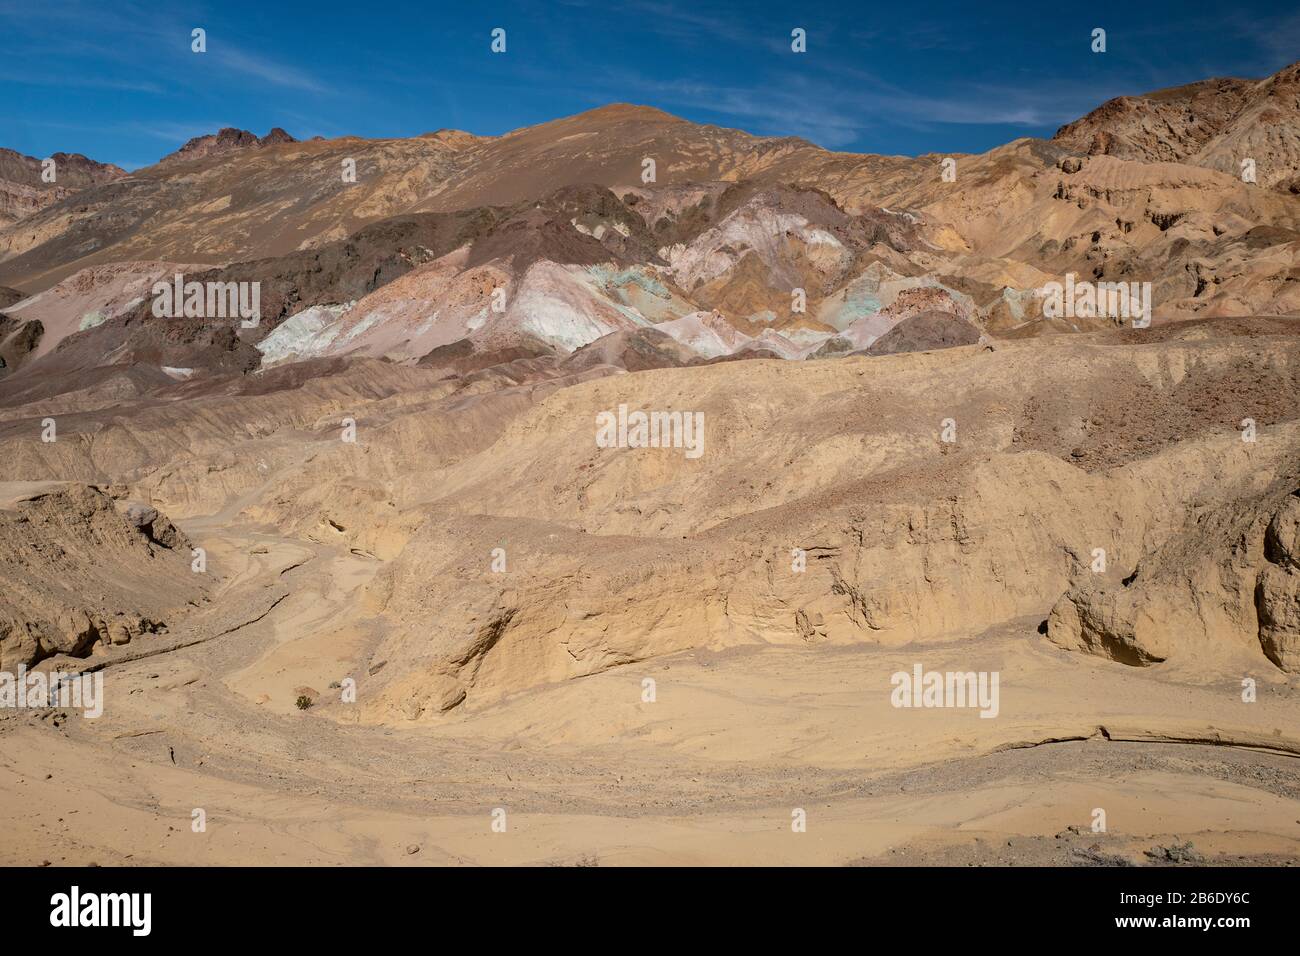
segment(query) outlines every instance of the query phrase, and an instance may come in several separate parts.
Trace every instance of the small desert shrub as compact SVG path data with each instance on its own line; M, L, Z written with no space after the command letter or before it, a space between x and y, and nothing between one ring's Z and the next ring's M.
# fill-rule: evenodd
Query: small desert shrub
M305 710L312 706L312 699L306 695L299 695L295 703L299 710Z

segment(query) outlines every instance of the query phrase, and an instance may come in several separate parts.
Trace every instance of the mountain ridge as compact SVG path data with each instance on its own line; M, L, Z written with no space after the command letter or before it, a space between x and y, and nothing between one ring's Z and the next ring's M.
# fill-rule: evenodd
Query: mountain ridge
M989 336L1018 337L1107 327L1113 318L1047 319L1041 290L1070 274L1098 281L1149 283L1160 320L1219 315L1280 314L1300 310L1300 292L1289 278L1300 254L1300 203L1286 191L1246 182L1211 164L1150 156L1208 156L1238 131L1240 117L1289 104L1299 63L1265 81L1208 80L1141 98L1109 101L1046 141L1024 137L981 154L908 158L832 152L795 137L764 137L689 121L653 107L618 102L489 138L449 129L402 139L295 139L277 128L263 138L234 128L194 139L169 159L51 206L0 232L0 284L52 297L11 306L12 317L49 329L35 359L87 335L105 340L81 356L165 354L169 366L254 369L258 364L355 353L413 362L463 339L485 355L541 348L568 354L606 335L659 325L705 360L766 353L794 359L865 350L894 327L926 311L949 315ZM154 331L147 308L116 289L93 310L83 290L115 263L122 274L145 275L176 262L214 281L260 281L265 319L257 328L214 339ZM1233 100L1199 126L1173 129L1160 151L1142 150L1133 115L1183 108L1222 88ZM950 338L942 320L916 320L907 327ZM1285 131L1300 129L1300 115L1280 114ZM486 301L496 289L507 298L498 310Z
M1109 155L1152 162L1182 162L1242 175L1241 162L1253 159L1254 174L1259 184L1289 191L1300 170L1300 63L1295 63L1263 79L1214 78L1139 95L1113 98L1081 118L1060 128L1052 140L1091 155Z
M45 182L43 160L0 146L0 228L15 223L64 198L91 186L127 177L127 171L111 163L101 163L79 153L55 152L46 158L54 162L54 182Z

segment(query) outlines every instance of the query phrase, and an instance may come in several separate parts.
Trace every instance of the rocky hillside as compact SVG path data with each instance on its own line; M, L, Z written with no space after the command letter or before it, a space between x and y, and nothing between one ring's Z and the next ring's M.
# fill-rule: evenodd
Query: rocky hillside
M1294 64L1263 80L1213 79L1143 95L1120 97L1109 101L1086 116L1061 128L1052 140L1076 151L1151 162L1173 162L1201 166L1240 176L1243 161L1252 160L1257 183L1295 193L1300 186L1300 64Z
M42 337L0 373L46 379L111 364L201 375L352 355L485 369L494 357L548 356L548 368L601 339L655 328L678 342L692 363L742 358L822 359L870 349L900 323L910 322L876 351L1116 328L1133 315L1051 314L1046 303L1053 284L1076 279L1148 290L1149 317L1158 323L1201 317L1292 314L1300 310L1300 198L1282 187L1281 166L1294 167L1296 65L1264 81L1217 80L1107 104L1048 141L1020 140L976 156L893 158L829 152L796 138L765 138L689 122L651 108L617 104L492 138L445 129L409 140L296 140L275 130L265 138L235 129L195 140L160 164L54 205L0 232L0 282L38 294L6 306L13 330ZM148 288L168 270L202 282L259 283L262 313L255 329L228 320L182 323L152 317ZM1263 180L1247 183L1225 159L1250 147ZM944 158L953 158L955 177L943 176Z
M163 514L147 504L130 500L122 487L107 490L75 483L45 482L41 483L0 483L0 561L6 585L0 599L0 668L10 671L54 655L82 657L166 628L169 619L202 597L205 577L192 572L189 542Z
M75 204L48 209L0 233L0 271L8 277L0 283L37 292L90 265L145 259L218 264L289 253L343 239L361 226L395 214L417 202L445 179L464 144L446 137L419 137L405 140L342 140L277 143L223 150L189 160L172 159L80 195ZM349 183L343 173L354 163L357 181Z
M118 180L128 175L126 171L114 165L99 163L82 155L57 152L48 157L54 161L55 182L51 183L42 180L42 160L0 147L0 228L13 224L60 200L93 186Z

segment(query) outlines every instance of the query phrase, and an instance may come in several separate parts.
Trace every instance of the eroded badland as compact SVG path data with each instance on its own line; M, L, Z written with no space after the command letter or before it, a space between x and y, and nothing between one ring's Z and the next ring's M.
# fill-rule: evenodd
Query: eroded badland
M410 140L296 140L223 130L133 174L95 164L68 196L42 196L16 172L0 240L0 670L102 675L103 715L71 707L0 707L0 862L124 864L1131 863L1293 863L1300 855L1300 308L1300 65L1263 80L1229 81L1195 130L1176 125L1207 84L1110 102L1057 134L959 158L948 182L938 160L831 153L794 138L763 139L621 104L492 138L445 130ZM158 313L156 287L256 282L259 319ZM1114 310L1043 307L1067 283L1132 283L1147 297L1150 324ZM1236 157L1247 148L1259 179L1243 183Z

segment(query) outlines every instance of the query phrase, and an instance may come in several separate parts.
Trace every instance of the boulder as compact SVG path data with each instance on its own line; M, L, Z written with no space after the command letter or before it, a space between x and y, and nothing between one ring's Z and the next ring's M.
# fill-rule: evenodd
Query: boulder
M125 501L119 506L122 513L129 523L153 542L171 550L189 546L188 540L171 522L168 518L146 503L135 501Z
M43 656L62 654L70 656L79 656L87 652L99 635L96 625L84 610L76 608L66 608L58 614L53 630L42 634L40 643Z
M13 673L20 665L30 665L36 662L40 650L38 642L21 623L6 619L0 617L0 670Z
M1300 672L1300 572L1293 568L1269 564L1260 575L1256 591L1256 605L1259 616L1259 640L1264 653L1283 670L1294 673Z
M1171 652L1167 629L1160 625L1160 615L1153 615L1150 605L1136 594L1122 589L1080 586L1069 589L1054 605L1048 617L1048 639L1061 647L1105 657L1133 666L1144 666L1165 661Z

